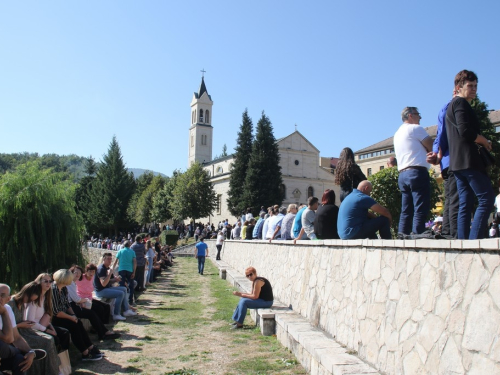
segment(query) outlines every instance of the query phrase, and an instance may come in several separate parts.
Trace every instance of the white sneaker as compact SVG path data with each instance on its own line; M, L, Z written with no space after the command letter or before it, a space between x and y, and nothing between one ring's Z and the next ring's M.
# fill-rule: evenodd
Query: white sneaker
M137 313L129 309L130 310L125 311L123 314L123 316L127 317L129 316L133 316L137 315Z
M124 321L127 319L124 316L120 315L113 315L113 320L118 321Z

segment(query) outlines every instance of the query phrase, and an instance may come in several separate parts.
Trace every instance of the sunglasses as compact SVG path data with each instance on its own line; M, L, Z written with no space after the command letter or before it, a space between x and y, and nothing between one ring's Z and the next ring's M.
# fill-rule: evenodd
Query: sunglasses
M52 280L42 279L43 284L44 283L47 283L48 284L52 282Z
M253 276L253 273L250 273L246 275L247 278Z

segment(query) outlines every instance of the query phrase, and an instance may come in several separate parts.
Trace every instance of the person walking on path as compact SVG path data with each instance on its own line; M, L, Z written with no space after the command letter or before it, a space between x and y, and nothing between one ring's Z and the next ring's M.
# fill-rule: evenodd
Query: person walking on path
M232 318L234 322L232 325L232 329L239 329L243 327L243 323L247 313L247 309L268 308L273 305L273 292L271 284L268 280L262 277L258 277L256 269L253 267L248 267L245 271L245 275L252 283L252 290L251 294L243 293L235 290L232 294L237 296L242 297L239 302L235 310Z
M204 238L202 237L201 236L199 241L195 246L195 257L197 258L198 262L198 274L203 275L204 270L205 258L208 257L209 253L208 246L204 242Z

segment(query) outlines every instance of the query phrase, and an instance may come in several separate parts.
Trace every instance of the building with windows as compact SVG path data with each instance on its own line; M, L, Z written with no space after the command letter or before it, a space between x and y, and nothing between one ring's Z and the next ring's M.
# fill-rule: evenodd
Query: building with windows
M306 203L309 196L321 197L325 189L334 189L338 198L340 190L333 182L334 176L332 172L336 164L334 159L326 158L320 158L320 151L296 129L294 132L276 141L278 145L280 154L280 161L283 183L281 187L285 197L282 205L287 205L291 203ZM196 161L200 162L211 177L217 196L217 207L212 216L208 218L200 218L202 222L218 222L225 219L234 220L228 209L227 203L229 187L229 181L234 155L229 155L212 161L212 140L213 128L211 123L213 102L208 92L203 77L199 91L194 93L191 105L191 126L189 132L189 143L188 166Z

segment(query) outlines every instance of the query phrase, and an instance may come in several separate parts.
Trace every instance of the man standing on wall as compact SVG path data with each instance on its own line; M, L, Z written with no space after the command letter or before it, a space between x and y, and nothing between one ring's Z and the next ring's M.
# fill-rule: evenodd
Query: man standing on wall
M398 164L399 176L398 180L399 188L402 194L402 206L398 232L398 237L402 237L411 233L418 234L425 232L425 222L430 209L430 177L428 172L427 153L432 150L432 139L423 128L419 125L421 117L416 107L406 107L402 112L402 117L403 123L394 135L394 146Z
M135 252L136 256L136 261L137 265L135 275L135 279L137 282L137 288L134 290L140 292L145 290L144 285L144 280L146 260L146 250L141 236L137 235L135 238L135 243L130 247Z
M194 254L198 261L198 274L203 275L204 270L205 258L208 256L209 252L208 247L204 241L204 237L200 237L200 238L199 242L195 245L195 249Z

